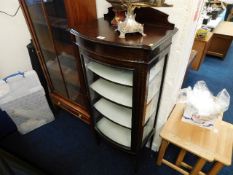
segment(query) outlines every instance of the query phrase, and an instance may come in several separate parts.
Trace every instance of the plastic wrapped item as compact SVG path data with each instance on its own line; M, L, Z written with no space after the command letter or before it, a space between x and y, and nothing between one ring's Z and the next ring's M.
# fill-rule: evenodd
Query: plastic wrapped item
M9 88L9 92L4 96L0 97L0 108L8 113L8 114L12 119L16 125L18 130L21 134L25 134L45 124L54 120L54 116L50 109L46 99L44 90L40 83L37 75L35 71L30 71L28 72L15 74L4 79Z
M226 89L224 89L220 92L219 92L216 98L216 102L218 106L219 110L219 111L223 111L224 112L228 110L230 103L230 96Z
M185 103L186 105L182 120L191 123L196 124L202 127L208 128L212 128L214 125L216 119L220 116L228 109L230 102L230 96L226 89L223 89L216 97L211 93L206 84L204 81L199 81L195 84L193 89L190 87L181 90L178 99L178 103Z

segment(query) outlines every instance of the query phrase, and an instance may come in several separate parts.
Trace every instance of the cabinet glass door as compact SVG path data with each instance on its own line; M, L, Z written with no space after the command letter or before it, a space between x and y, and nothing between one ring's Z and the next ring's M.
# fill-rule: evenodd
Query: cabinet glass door
M65 83L60 70L60 66L58 60L54 46L52 38L46 18L45 14L43 10L42 4L40 0L25 0L26 4L36 33L41 49L44 59L45 64L46 64L49 75L55 91L60 94L66 97L68 97L67 91L66 90Z
M67 20L65 7L64 0L48 0L46 1L44 0L44 5L46 12L48 16L48 19L50 26L57 55L59 60L66 85L68 93L70 99L79 103L82 103L82 98L79 97L80 87L79 73L78 73L76 56L74 44L68 29L68 22Z
M143 140L146 140L148 136L150 136L153 131L155 120L157 110L158 106L158 102L159 98L161 85L162 81L163 72L165 61L165 57L162 57L150 70L149 77L149 81L148 88L146 92L146 97L147 95L146 101L146 105L144 117L144 125L143 136Z

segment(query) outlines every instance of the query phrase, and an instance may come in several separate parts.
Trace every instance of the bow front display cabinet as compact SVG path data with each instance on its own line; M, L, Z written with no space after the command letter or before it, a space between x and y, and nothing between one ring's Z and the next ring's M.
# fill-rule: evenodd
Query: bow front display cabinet
M136 9L136 20L144 25L144 31L147 36L142 37L139 33L131 34L127 34L125 39L119 38L119 33L112 27L111 22L114 13L110 7L108 14L103 18L75 27L71 32L76 38L76 43L79 49L81 62L84 71L85 83L88 90L89 103L92 119L92 125L97 137L105 140L114 146L131 154L137 154L142 147L151 139L154 134L154 129L157 116L159 103L161 96L166 66L172 39L177 30L174 26L167 21L168 16L158 11L151 8L144 8Z
M50 96L54 104L69 111L86 122L90 124L90 116L88 110L87 93L84 84L83 73L80 62L78 50L74 43L74 38L69 32L71 28L76 26L96 19L96 4L95 0L23 0L19 0L22 9L29 28L36 51L50 91Z

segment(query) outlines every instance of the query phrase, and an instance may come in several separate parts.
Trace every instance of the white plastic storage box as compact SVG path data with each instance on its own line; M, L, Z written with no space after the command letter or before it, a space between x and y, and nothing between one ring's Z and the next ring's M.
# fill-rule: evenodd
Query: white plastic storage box
M45 92L43 88L40 83L39 79L35 71L28 71L30 72L20 73L8 77L1 81L6 81L0 83L0 85L4 86L9 85L9 92L3 96L0 95L0 108L8 113L17 126L20 133L25 134L45 124L54 120L54 116L49 107L47 100L45 96Z

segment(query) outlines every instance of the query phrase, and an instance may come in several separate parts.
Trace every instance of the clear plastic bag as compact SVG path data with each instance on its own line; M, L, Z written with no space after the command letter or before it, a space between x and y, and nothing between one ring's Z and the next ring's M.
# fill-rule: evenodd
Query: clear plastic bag
M230 96L226 89L224 89L220 92L218 94L216 97L211 93L206 84L204 81L198 81L194 86L192 90L191 87L186 88L181 90L179 94L177 103L185 103L186 107L184 113L184 120L188 121L193 122L200 125L209 127L213 125L213 121L224 113L228 108L230 104Z
M226 89L224 89L220 92L219 92L216 98L216 102L219 108L219 111L224 112L228 110L230 103L230 96Z

